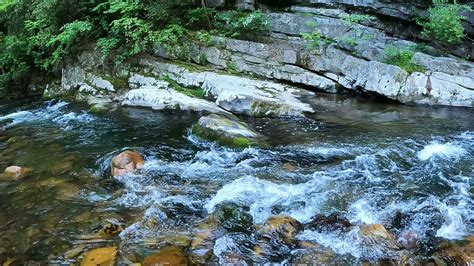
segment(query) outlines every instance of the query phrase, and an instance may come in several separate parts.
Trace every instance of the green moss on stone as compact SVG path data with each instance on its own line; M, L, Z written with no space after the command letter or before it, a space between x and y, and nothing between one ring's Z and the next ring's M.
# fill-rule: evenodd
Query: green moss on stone
M106 113L108 110L109 109L105 106L100 104L95 104L91 106L89 110L92 113L100 114L102 113Z
M242 148L262 146L255 140L250 138L240 137L232 138L219 133L204 129L200 125L196 124L192 128L192 133L206 140L215 141L221 145L236 148Z
M173 89L186 95L191 97L198 98L204 98L205 94L205 92L203 88L199 87L190 87L192 88L181 86L179 83L167 76L165 76L161 78L161 79L169 83Z

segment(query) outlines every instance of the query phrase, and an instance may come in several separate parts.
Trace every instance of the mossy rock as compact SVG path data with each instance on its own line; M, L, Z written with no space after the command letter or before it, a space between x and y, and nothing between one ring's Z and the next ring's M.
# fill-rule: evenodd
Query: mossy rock
M249 208L238 204L233 202L224 202L216 206L216 210L212 213L212 217L225 229L230 232L251 232L253 228L253 218L249 212Z
M239 121L235 118L230 118L223 115L211 114L211 115L203 117L199 120L199 122L192 127L192 131L195 135L208 140L215 141L221 145L237 148L256 147L266 147L265 139L266 138L259 133L249 128L249 127L246 123Z
M108 112L109 108L106 105L102 104L93 104L89 109L89 110L91 113L102 114Z

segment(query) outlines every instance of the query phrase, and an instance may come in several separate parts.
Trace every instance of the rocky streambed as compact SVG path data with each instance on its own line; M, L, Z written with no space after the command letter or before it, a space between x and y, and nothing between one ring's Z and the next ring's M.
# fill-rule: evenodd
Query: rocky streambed
M157 263L185 264L190 263L249 264L258 263L373 264L472 263L473 208L472 195L474 121L471 110L466 108L405 106L394 103L377 103L365 99L317 93L289 99L299 101L298 107L312 112L294 116L253 117L231 114L214 101L212 109L219 108L218 113L162 110L124 105L109 105L107 112L93 113L85 105L60 101L27 100L1 103L0 108L0 168L7 169L0 182L0 262L5 263L35 263L100 265L141 263L148 266ZM298 113L301 109L282 108L286 112ZM129 101L139 101L137 95L125 97ZM158 98L149 105L161 106ZM147 90L139 86L134 90Z
M411 11L391 3L389 8L381 8L380 1L334 1L295 1L302 3L279 10L267 10L270 26L269 35L253 41L211 36L207 43L187 39L189 61L183 61L161 46L119 65L104 63L96 50L83 51L77 59L65 62L59 80L45 85L32 84L31 89L42 93L43 98L0 102L0 168L5 170L0 177L0 262L6 265L35 263L96 265L169 263L173 265L196 264L312 263L317 264L473 264L474 226L472 178L474 174L474 118L472 108L474 100L472 48L464 42L449 54L427 44L426 49L414 51L410 63L417 65L417 71L410 72L385 62L384 50L390 46L400 49L417 46L386 17L394 17L409 25ZM330 42L315 49L308 49L308 41L300 36L316 31L323 33ZM377 16L369 20L349 23L346 16L363 12ZM245 1L245 8L253 8L255 2Z

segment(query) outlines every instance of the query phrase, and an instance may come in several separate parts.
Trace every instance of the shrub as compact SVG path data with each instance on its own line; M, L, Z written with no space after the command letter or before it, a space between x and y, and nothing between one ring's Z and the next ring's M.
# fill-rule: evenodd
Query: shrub
M459 14L461 10L467 8L467 7L456 4L437 4L428 10L428 17L424 20L419 19L417 22L424 28L422 33L426 36L432 37L443 44L447 44L451 45L460 43L465 36L464 29L462 23L463 17Z
M84 21L74 21L63 26L62 32L59 34L53 37L48 41L47 46L54 49L50 57L43 63L43 67L47 69L51 66L59 62L66 55L70 52L72 45L76 43L82 36L92 30L93 26L90 22Z
M27 40L16 36L4 36L0 34L0 90L4 90L8 84L12 81L19 80L29 71L31 62L27 55Z
M344 20L345 24L350 26L355 24L359 24L363 22L369 22L376 19L375 18L375 17L370 15L362 14L349 14L351 15L346 15L341 18Z
M236 11L232 10L218 13L214 17L214 22L217 28L221 31L223 35L227 37L251 39L256 38L254 37L268 34L269 28L268 18L265 14L260 11L256 11L248 13L241 11Z
M306 40L308 44L307 48L310 50L314 50L318 48L322 45L325 44L329 44L333 42L335 42L323 35L321 31L317 30L316 30L311 33L301 33L301 37Z
M406 48L401 48L390 46L388 46L385 50L385 62L388 64L396 65L405 70L409 73L416 72L424 72L425 70L423 67L413 63L411 61L413 57L414 53L415 52L411 50Z

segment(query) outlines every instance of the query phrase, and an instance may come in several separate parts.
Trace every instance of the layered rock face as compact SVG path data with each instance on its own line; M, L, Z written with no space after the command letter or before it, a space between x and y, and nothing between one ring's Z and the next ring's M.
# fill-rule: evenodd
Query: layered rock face
M373 0L367 1L325 0L299 0L297 5L288 6L285 12L268 12L270 35L259 38L260 42L219 37L215 37L207 44L193 42L188 52L196 65L191 66L172 62L179 60L158 45L154 50L153 57L142 57L134 67L124 66L107 73L97 73L99 56L93 52L81 55L78 61L63 68L61 88L47 88L44 96L72 95L78 100L87 101L95 110L104 111L112 103L153 108L159 110L165 109L256 116L300 116L314 110L300 100L305 97L314 97L312 93L299 87L330 93L336 93L347 90L366 95L380 96L407 104L441 105L470 107L474 106L474 64L470 61L442 53L435 48L425 45L423 52L415 49L418 44L408 40L398 31L386 23L386 17L411 23L414 12L423 12L426 3L414 2L413 9L404 3ZM386 50L388 46L398 49L412 49L414 54L409 63L417 66L416 72L410 73L400 67L386 63ZM329 44L308 48L311 44L300 35L320 32ZM364 21L351 21L346 18L352 14L366 14L361 11L380 16ZM198 98L176 88L175 85L202 90L204 96ZM256 7L258 2L242 0L235 3L247 9ZM224 1L208 1L208 5L220 7L229 4ZM470 16L466 16L466 29L469 34ZM472 51L472 46L466 51L469 58Z

